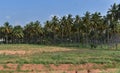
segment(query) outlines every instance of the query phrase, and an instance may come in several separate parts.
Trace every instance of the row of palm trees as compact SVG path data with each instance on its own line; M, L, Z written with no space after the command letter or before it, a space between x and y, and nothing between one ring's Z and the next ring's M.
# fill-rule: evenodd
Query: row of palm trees
M53 16L52 19L45 22L43 28L41 25L39 21L31 22L27 24L23 27L19 25L13 27L13 26L8 23L10 22L5 22L3 26L0 27L0 39L2 39L4 43L24 43L41 44L50 44L67 43L80 43L84 44L85 43L96 44L109 43L111 42L116 43L116 41L119 42L120 26L120 4L116 4L114 3L108 11L109 12L105 15L107 16L102 16L100 12L91 13L87 11L84 15L85 16L81 16L77 15L74 17L70 14L67 15L60 18L56 16Z

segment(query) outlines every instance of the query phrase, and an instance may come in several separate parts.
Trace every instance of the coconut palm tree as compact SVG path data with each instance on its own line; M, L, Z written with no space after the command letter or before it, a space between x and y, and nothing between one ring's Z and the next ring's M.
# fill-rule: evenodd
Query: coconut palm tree
M2 30L1 30L4 35L3 39L4 38L5 39L5 43L8 43L9 41L9 39L11 35L12 31L12 26L8 23L10 22L5 22L3 28L2 26Z
M2 31L3 31L3 27L0 27L0 43L4 42L4 38L3 40L4 36L4 35Z
M66 16L63 16L60 20L60 32L61 38L61 42L65 42L67 35L66 37L67 32L66 29L67 31L66 26L67 19Z
M91 28L90 26L91 30L90 28L91 33L90 31L90 37L93 44L97 44L99 41L100 36L98 35L102 33L102 29L103 23L101 14L98 12L94 12L96 13L92 14L91 21Z
M14 43L18 43L22 42L23 36L24 38L23 28L19 25L15 26L14 27L12 33L13 41Z
M85 27L83 30L85 31L84 35L85 39L84 41L86 42L86 45L89 41L89 35L91 31L90 32L91 26L91 16L90 12L87 11L82 18L83 24Z
M53 35L53 39L54 43L55 43L59 42L57 41L59 38L58 39L60 27L59 20L57 16L53 16L51 22L51 27Z
M117 14L119 22L120 24L120 3L118 6L118 13Z
M108 13L108 19L110 23L109 24L110 27L108 28L110 28L112 33L115 33L116 32L115 28L116 29L118 18L118 7L116 3L115 2L112 6L111 4L111 8L109 8Z
M37 22L31 22L24 27L24 31L25 39L26 43L38 43L36 42L41 41L41 39L40 39L43 33L41 25L39 21L35 21Z
M53 35L52 27L51 26L51 22L47 20L45 23L44 28L44 41L43 39L44 43L49 44L51 43Z
M67 34L66 32L67 37L67 41L70 42L72 42L71 38L72 34L73 21L72 15L70 14L68 14L66 21L66 26L65 24L66 30Z
M82 20L79 15L76 15L75 18L73 27L75 30L75 36L78 36L76 37L75 37L77 42L83 42L83 38L84 32L85 27Z

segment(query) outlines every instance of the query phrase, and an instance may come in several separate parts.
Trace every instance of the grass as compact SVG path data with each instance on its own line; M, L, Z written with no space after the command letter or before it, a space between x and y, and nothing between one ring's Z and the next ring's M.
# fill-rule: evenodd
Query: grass
M0 50L30 50L38 48L43 48L47 46L42 45L38 46L40 45L27 44L0 44Z
M63 47L52 46L38 45L21 44L12 44L14 45L10 44L6 45L1 44L0 46L0 50L17 50L15 51L19 50L32 51L31 54L20 55L16 54L17 55L7 54L9 55L5 54L0 54L0 64L5 64L10 63L17 64L15 63L20 64L47 64L45 65L50 64L57 64L55 65L62 64L76 64L93 63L102 64L106 64L105 68L106 67L119 67L120 63L119 64L120 60L120 50L118 49L119 50L102 49L99 47L95 49L86 48L76 47L71 47L73 46L69 47L68 46L66 47L61 46Z

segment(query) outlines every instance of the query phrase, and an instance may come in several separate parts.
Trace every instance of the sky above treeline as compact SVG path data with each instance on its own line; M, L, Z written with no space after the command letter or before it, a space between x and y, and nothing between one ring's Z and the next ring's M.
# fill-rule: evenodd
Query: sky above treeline
M102 15L105 15L112 4L115 3L119 4L120 2L120 0L0 0L0 25L2 25L4 24L4 22L8 21L11 25L15 26L16 25L21 25L23 26L31 21L34 21L39 20L41 23L42 25L46 20L50 20L51 17L55 15L59 16L60 17L68 14L72 14L73 16L78 15L82 16L86 11L88 11L92 13L97 12L95 11L100 12L101 12Z

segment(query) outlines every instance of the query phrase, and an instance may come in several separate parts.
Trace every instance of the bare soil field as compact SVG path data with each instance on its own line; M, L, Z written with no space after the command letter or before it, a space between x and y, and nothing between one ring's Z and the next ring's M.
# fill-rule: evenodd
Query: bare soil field
M119 67L116 66L119 65L120 58L119 60L120 51L118 50L100 50L92 49L94 50L87 48L74 48L64 47L48 46L24 45L0 45L0 73L120 73Z
M21 65L15 64L1 64L0 67L0 71L7 71L7 73L9 73L11 71L13 73L114 73L114 72L118 70L116 69L96 69L94 68L99 68L103 66L104 65L96 64L89 63L87 64L76 65L70 64L63 64L57 65L49 64L51 65L36 64L25 64Z

